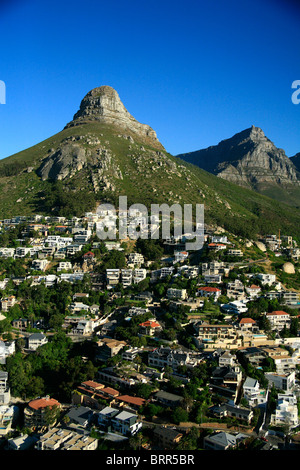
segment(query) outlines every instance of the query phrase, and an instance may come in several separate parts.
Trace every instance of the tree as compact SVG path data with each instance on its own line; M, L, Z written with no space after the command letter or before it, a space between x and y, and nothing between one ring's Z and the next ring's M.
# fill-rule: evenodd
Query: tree
M143 436L142 432L139 432L133 436L132 435L129 439L129 445L132 449L136 450L140 450L143 442Z
M41 377L37 376L33 376L28 382L26 389L26 395L31 398L33 398L39 396L43 396L45 392L45 386L44 381Z
M189 418L189 414L188 413L184 408L180 407L178 407L173 411L171 419L175 424L179 424L182 422L187 422Z
M46 424L48 427L49 428L55 424L59 416L60 410L58 405L54 405L52 406L47 406L44 411L44 420Z

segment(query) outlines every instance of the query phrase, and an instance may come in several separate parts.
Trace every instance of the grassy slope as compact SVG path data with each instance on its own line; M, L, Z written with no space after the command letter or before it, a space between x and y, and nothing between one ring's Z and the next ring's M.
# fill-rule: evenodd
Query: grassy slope
M76 127L65 129L46 140L32 147L0 161L0 174L4 166L18 163L23 168L16 175L0 177L1 198L0 205L0 217L4 218L22 214L26 215L36 212L40 213L37 195L49 186L49 182L41 181L34 170L29 173L24 170L26 166L38 168L42 159L48 155L49 150L58 147L65 138L70 136L91 134L100 136L101 144L109 148L113 156L113 161L122 171L123 179L116 178L110 168L106 174L113 180L116 190L113 196L127 195L129 204L142 203L149 207L152 202L171 204L175 202L195 204L203 203L205 207L205 221L217 223L238 234L247 236L256 231L274 232L279 229L284 233L300 236L300 214L298 210L269 198L226 181L164 152L165 158L157 155L156 151L133 135L134 144L118 135L130 133L94 122ZM93 191L90 179L91 170L85 169L64 183L67 189L77 192L85 188L89 191ZM180 166L172 169L172 162ZM102 195L97 194L100 203ZM144 150L140 149L143 144Z

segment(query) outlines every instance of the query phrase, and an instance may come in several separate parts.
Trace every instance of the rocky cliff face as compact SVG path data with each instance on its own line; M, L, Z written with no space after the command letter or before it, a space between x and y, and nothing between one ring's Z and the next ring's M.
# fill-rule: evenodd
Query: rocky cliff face
M298 153L292 157L291 156L290 160L295 166L296 168L300 173L300 152Z
M194 152L178 155L178 156L186 161L194 164L222 178L243 186L255 189L269 185L299 185L300 181L298 172L292 161L288 158L283 150L278 148L268 139L260 128L254 126L241 132L226 140L221 141L218 145Z
M74 116L72 121L65 126L68 128L92 121L97 121L116 126L138 135L151 145L162 148L162 146L159 142L155 131L148 125L139 123L127 110L123 104L116 90L109 86L103 86L92 89L82 100L78 111Z

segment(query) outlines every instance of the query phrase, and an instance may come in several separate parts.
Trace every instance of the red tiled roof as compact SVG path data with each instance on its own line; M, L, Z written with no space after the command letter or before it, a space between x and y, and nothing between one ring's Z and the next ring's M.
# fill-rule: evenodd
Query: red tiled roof
M121 395L123 396L118 396L117 399L118 400L128 403L133 404L138 406L142 406L144 404L145 400L145 399L139 397L135 397L127 395Z
M119 392L118 391L114 389L109 387L106 387L100 390L101 393L105 393L112 396L118 396L119 394Z
M202 289L202 291L211 292L215 292L219 291L220 293L220 289L219 289L215 287L207 286L202 286L204 287L199 287L200 292Z
M251 323L255 324L256 322L251 318L243 318L242 320L241 318L240 324Z
M148 321L141 323L140 326L146 327L157 328L155 327L160 327L160 324L154 321L152 321L148 320Z
M228 246L222 243L209 243L208 246L224 246L222 247L226 246Z
M91 380L87 381L86 381L81 384L83 385L94 388L104 387L103 384L101 384Z
M288 313L284 311L274 311L270 313L267 313L267 315L288 315Z
M82 256L94 256L94 253L90 251L86 253Z
M50 406L50 407L55 406L55 405L60 406L60 404L56 399L48 398L38 398L40 399L33 400L28 404L30 407L36 410Z

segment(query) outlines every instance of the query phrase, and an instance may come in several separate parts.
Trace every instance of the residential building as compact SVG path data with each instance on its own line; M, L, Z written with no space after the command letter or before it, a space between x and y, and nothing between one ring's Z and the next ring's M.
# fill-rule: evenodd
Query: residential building
M139 324L141 334L152 336L156 335L157 334L162 331L162 326L154 319L150 319L146 321Z
M277 399L275 413L271 415L271 425L280 426L287 426L291 429L297 427L299 424L297 398L293 393L279 393Z
M1 341L0 339L0 364L5 364L6 362L6 358L11 355L15 352L15 341L7 342Z
M275 283L276 281L276 275L272 274L259 273L255 275L256 278L260 280L263 285L271 285Z
M128 311L128 316L144 315L150 311L146 308L139 307L133 306L131 306Z
M281 296L283 301L286 305L299 305L300 301L299 292L293 291L283 291Z
M21 451L28 450L32 450L37 442L38 438L34 436L30 436L26 434L22 434L22 435L7 440L6 447L7 450Z
M181 404L184 399L182 396L161 390L157 392L156 392L154 396L155 400L162 405L167 406L165 407L175 408L181 405Z
M272 330L276 330L281 331L284 327L289 328L290 326L291 321L290 314L284 311L275 311L271 312L267 312L265 317L269 320L271 327Z
M243 251L239 249L230 248L232 249L228 249L227 254L230 256L239 257L243 257Z
M236 356L229 351L224 351L219 357L219 367L231 367L235 365L236 363Z
M142 254L134 252L135 253L130 253L128 256L128 265L136 266L140 266L139 267L143 264L144 264L144 257Z
M69 309L71 313L71 314L75 314L83 311L87 312L90 310L90 306L81 302L74 302L70 304Z
M154 437L157 443L161 449L174 449L183 437L183 434L177 430L168 427L160 426L156 426L154 429Z
M213 298L214 301L217 301L221 294L221 290L220 289L216 287L206 286L201 286L203 287L199 287L197 290L198 295L202 297L206 297Z
M244 285L239 279L235 279L233 282L229 282L227 285L226 295L230 298L232 298L235 300L241 300L245 298L246 297L245 293L245 289Z
M68 426L72 425L73 424L79 429L86 429L91 423L93 415L93 411L89 407L85 406L75 406L71 408L71 409L66 415L68 419Z
M148 365L151 367L160 368L171 367L175 372L179 366L185 366L191 368L197 365L201 362L203 358L200 354L188 351L184 351L181 349L173 349L169 347L160 346L160 347L155 349L148 354Z
M103 361L105 361L110 358L120 353L120 351L128 344L124 341L119 341L112 338L106 337L104 337L98 340L97 344L96 359Z
M76 326L72 329L72 334L86 336L91 335L100 324L100 320L97 318L83 318L78 321L78 322Z
M133 280L133 273L132 269L121 269L121 282L124 288L125 288L131 285Z
M10 399L11 397L9 384L8 379L8 372L0 370L0 404L4 404L5 405L10 403Z
M213 284L218 284L222 283L222 275L220 274L205 274L204 277L204 282L208 284L212 283Z
M107 283L109 286L113 286L118 284L119 283L120 275L120 269L107 269L106 272L106 277Z
M234 434L229 433L221 431L208 436L204 437L204 450L220 450L224 451L226 450L235 448L240 443L250 438L249 436L240 433Z
M246 400L251 407L258 407L264 405L266 405L267 401L268 394L266 390L260 388L260 385L258 380L250 377L247 377L243 384L243 395Z
M210 390L215 393L231 401L235 404L239 394L242 384L242 369L237 365L226 367L217 367L212 371L212 375L210 379Z
M210 351L218 349L235 349L243 345L242 338L240 338L238 332L237 328L230 324L210 324L206 322L198 321L193 326L196 332L196 336L194 337L194 341L198 348L202 350L210 350Z
M240 421L244 422L248 425L250 424L253 418L254 414L252 409L247 408L239 406L232 405L228 403L225 403L221 405L214 406L209 410L212 415L221 418L227 418L225 417L235 418Z
M48 342L48 340L46 336L44 334L40 333L34 333L30 335L27 340L27 345L28 349L32 350L36 350L38 347L42 346Z
M294 389L295 385L295 371L291 371L284 374L280 374L273 372L267 372L266 371L265 376L268 381L270 385L274 385L274 387L278 390L282 390L286 392L290 392Z
M0 405L0 436L4 436L8 434L12 429L13 424L15 423L17 418L19 414L19 409L17 406L11 405Z
M244 303L240 301L236 300L237 301L233 301L226 304L222 304L221 306L223 311L224 311L227 313L239 315L241 313L246 313L248 310L247 305Z
M147 401L143 398L127 395L118 395L114 400L114 402L117 406L122 408L125 409L137 412L141 406L143 406L146 402Z
M176 263L180 262L179 263L184 261L188 258L189 254L187 251L175 251L174 254L174 258L175 258L174 262Z
M167 295L168 299L181 299L183 300L187 298L187 290L185 289L167 288Z
M245 290L248 295L249 296L251 300L256 298L259 297L259 296L261 292L261 288L258 286L254 284L250 284L252 285L245 287Z
M63 271L64 270L68 271L72 270L72 263L68 261L62 261L60 262L59 263L59 264L57 268L57 272Z
M112 432L121 434L128 437L135 434L142 428L142 424L139 420L137 415L133 413L126 411L121 411L121 412L117 409L110 407L106 407L98 413L98 424L101 429L106 432Z
M126 361L134 362L136 358L143 350L136 347L130 347L132 348L127 349L122 352L122 358Z
M35 449L43 451L64 450L96 450L98 446L98 440L89 436L85 434L79 433L73 430L62 428L54 427L41 436L35 446Z
M17 301L15 296L13 295L10 296L2 299L1 300L1 308L3 312L8 312L10 308L14 306L15 305Z
M38 271L45 271L49 264L48 260L46 259L37 259L32 261L32 269Z
M242 318L239 322L239 328L244 332L250 332L257 331L258 329L256 322L256 321L251 318Z
M52 427L55 423L55 419L53 423L48 422L46 410L55 408L60 411L61 405L56 399L54 399L47 396L43 398L38 398L33 400L29 402L27 406L24 410L24 423L25 427L36 429L39 429L52 424Z
M138 268L133 270L133 283L137 284L145 279L147 274L147 270L146 269Z

